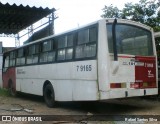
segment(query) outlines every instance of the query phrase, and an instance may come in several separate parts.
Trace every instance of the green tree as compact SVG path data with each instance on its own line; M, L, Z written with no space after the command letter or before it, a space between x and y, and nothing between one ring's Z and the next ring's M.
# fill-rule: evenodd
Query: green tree
M103 18L116 18L129 19L135 21L137 21L152 27L154 30L155 31L160 31L160 11L157 10L160 10L160 1L154 0L140 0L139 3L134 3L136 4L130 3L126 3L124 8L121 10L116 7L112 6L114 5L106 6L101 10L105 13L100 16Z
M104 14L100 16L103 18L121 18L121 10L120 10L116 7L115 7L111 4L110 6L106 6L101 10L105 13Z

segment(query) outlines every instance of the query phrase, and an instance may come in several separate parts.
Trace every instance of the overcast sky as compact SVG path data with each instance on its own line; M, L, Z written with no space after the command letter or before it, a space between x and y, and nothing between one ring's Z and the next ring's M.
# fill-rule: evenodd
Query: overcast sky
M56 15L58 16L58 19L55 20L55 33L59 33L64 31L69 30L73 28L78 28L76 27L81 26L102 18L100 16L103 14L102 9L103 9L105 5L109 5L114 4L112 5L116 6L121 9L122 8L123 8L125 3L130 2L134 3L140 1L138 0L2 0L0 1L4 4L8 2L8 3L12 4L16 3L18 5L23 4L24 6L29 5L30 7L34 7L33 6L46 8L46 7L50 8L54 8L58 11L56 11ZM0 36L1 40L0 41L4 41L3 45L4 46L14 46L14 39L12 38L6 40L9 41L7 42L5 41L6 39L7 38L1 38Z
M138 2L139 0L102 0L53 0L54 6L57 10L56 14L57 14L59 18L55 21L55 32L57 33L62 32L69 29L75 28L94 21L102 18L100 16L103 14L102 9L103 9L105 5L109 5L114 4L112 5L116 6L121 9L124 7L124 3L131 2Z

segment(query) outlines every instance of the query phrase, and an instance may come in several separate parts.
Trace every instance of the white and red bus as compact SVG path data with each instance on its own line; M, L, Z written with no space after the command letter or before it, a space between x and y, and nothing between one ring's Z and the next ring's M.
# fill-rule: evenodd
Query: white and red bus
M147 26L133 21L118 19L103 19L87 25L83 27L57 35L46 37L20 47L8 52L4 53L3 68L3 87L10 89L12 95L14 95L16 91L43 96L48 107L53 107L56 101L98 101L110 99L142 96L158 94L158 89L156 51L153 30Z

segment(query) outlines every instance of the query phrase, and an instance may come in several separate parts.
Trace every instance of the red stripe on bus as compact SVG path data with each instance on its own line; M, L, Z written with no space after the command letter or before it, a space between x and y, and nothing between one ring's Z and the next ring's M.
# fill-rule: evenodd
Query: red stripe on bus
M9 82L11 81L13 84L13 88L16 89L16 68L12 67L14 68L9 68L5 71L7 72L3 72L3 77L2 75L3 79L3 88L9 88Z
M139 87L146 87L144 88L149 87L156 87L156 58L154 57L145 57L137 56L135 57L136 61L141 62L145 63L144 64L144 66L135 66L135 82L149 82L145 84L147 85L146 86L141 84L144 84L142 83L138 84L142 86Z

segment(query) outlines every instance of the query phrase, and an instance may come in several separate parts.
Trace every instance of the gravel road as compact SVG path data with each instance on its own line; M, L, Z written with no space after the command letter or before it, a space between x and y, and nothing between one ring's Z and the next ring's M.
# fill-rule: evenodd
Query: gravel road
M0 96L0 112L2 116L7 115L18 117L23 120L23 122L19 122L14 119L15 123L20 124L18 123L27 124L44 123L43 119L43 115L47 115L48 118L57 117L58 114L59 115L63 115L65 116L58 116L60 118L61 122L57 122L56 120L52 121L46 121L44 122L50 124L57 123L66 123L70 124L74 123L95 124L122 124L122 123L126 124L130 124L134 123L136 124L143 123L160 123L160 118L160 117L156 115L160 115L160 101L159 99L151 98L148 99L144 98L138 98L123 100L116 100L101 102L63 102L57 103L56 107L54 108L48 108L45 104L43 98L38 96L34 96L23 94L19 94L18 96L14 97L4 97ZM112 121L89 121L86 119L82 119L82 115L86 115L88 117L96 115L104 115L108 118L110 114L114 117L120 117L116 115L125 116L126 116L126 122L118 121L110 120ZM28 118L29 117L25 118L26 114L28 116L35 116L38 118L32 118L36 120L41 119L36 116L38 116L42 117L41 118L42 122L31 122L33 121L28 122ZM142 120L137 120L137 115L144 115L143 120L140 118ZM75 121L68 121L63 118L71 118L76 118ZM129 115L136 115L136 117L128 116ZM11 123L9 122L0 122L0 124L3 123ZM81 118L77 121L77 117ZM156 119L159 120L159 122L156 122ZM153 118L152 121L148 119ZM136 118L136 121L133 120ZM69 117L67 116L66 115L69 115ZM26 119L27 121L24 120Z

